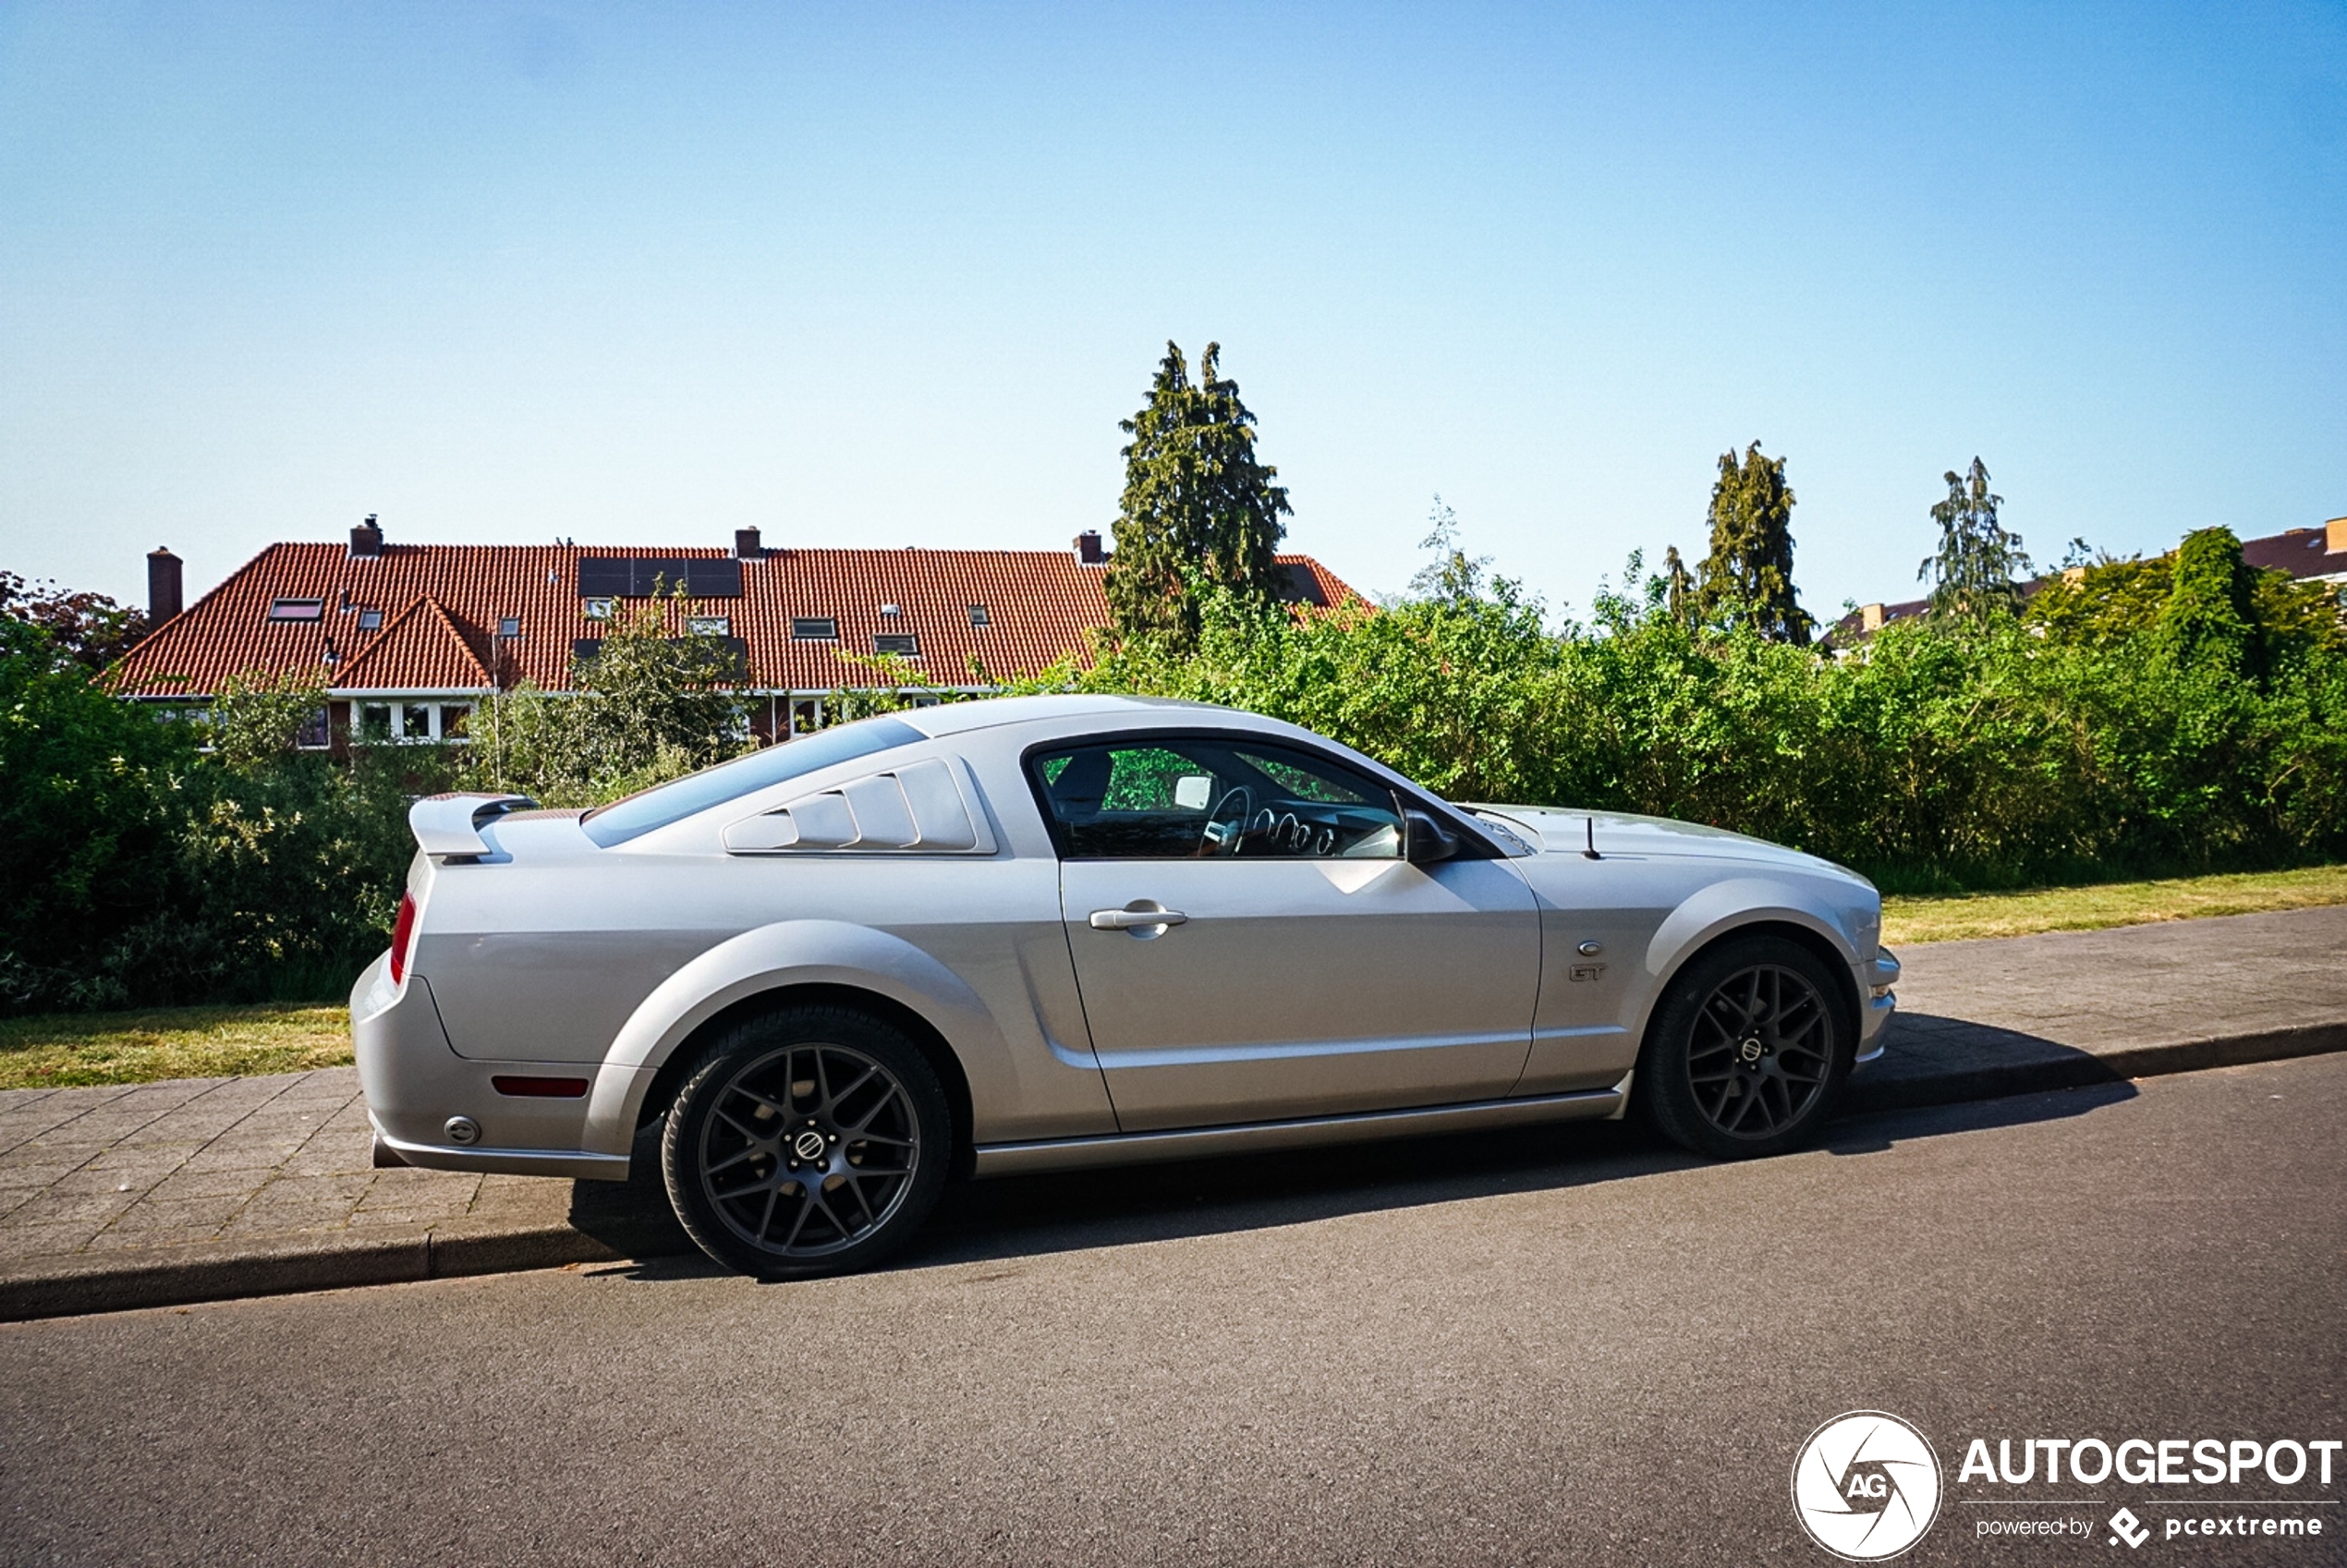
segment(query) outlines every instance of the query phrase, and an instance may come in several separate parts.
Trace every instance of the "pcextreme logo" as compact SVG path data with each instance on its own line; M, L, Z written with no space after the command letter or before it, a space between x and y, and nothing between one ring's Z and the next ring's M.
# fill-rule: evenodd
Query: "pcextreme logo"
M1936 1518L1941 1500L1942 1478L1936 1454L1919 1430L1900 1417L1879 1411L1854 1411L1834 1417L1813 1432L1800 1449L1793 1470L1792 1491L1795 1514L1810 1537L1828 1551L1851 1562L1872 1562L1895 1557L1922 1538Z

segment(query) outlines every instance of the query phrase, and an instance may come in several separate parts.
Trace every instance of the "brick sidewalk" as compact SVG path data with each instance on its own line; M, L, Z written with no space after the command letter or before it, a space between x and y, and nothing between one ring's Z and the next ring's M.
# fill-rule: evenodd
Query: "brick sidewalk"
M430 1226L465 1219L561 1220L568 1209L568 1184L525 1178L371 1167L369 1129L355 1067L253 1077L176 1080L139 1086L11 1091L0 1095L0 1257L10 1261L201 1242L241 1242L388 1226Z

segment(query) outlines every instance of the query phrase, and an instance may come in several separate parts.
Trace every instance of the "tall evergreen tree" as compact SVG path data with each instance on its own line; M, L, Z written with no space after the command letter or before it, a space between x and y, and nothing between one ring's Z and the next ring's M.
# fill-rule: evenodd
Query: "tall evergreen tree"
M1945 473L1948 495L1929 510L1941 531L1938 552L1920 565L1917 580L1934 583L1929 603L1935 614L1978 619L1998 609L2017 610L2021 601L2021 581L2032 568L2020 536L2002 529L1997 513L2004 499L1988 492L1989 475L1977 456L1966 474Z
M1784 480L1785 459L1766 457L1755 441L1740 461L1733 450L1722 455L1709 508L1710 552L1698 569L1696 601L1702 620L1743 619L1768 638L1806 647L1810 639L1813 619L1798 606L1793 577L1793 549L1789 520L1796 498Z
M1256 458L1256 420L1240 399L1238 386L1219 374L1219 344L1209 343L1193 383L1181 348L1169 341L1144 407L1119 426L1133 441L1123 449L1127 476L1113 529L1114 549L1104 584L1118 637L1159 641L1179 650L1195 645L1199 626L1198 589L1211 583L1267 606L1279 601L1281 584L1274 554L1291 509L1285 489L1274 483L1277 470Z

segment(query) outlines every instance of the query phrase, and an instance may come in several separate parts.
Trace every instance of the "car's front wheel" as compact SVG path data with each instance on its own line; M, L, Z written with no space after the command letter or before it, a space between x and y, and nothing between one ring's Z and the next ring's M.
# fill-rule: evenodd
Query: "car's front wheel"
M662 1145L663 1176L671 1201L685 1229L707 1254L727 1267L764 1278L811 1277L867 1268L901 1246L937 1203L951 1160L951 1118L936 1073L903 1032L882 1019L846 1008L809 1005L757 1016L737 1024L704 1049L670 1110Z
M1650 1120L1667 1137L1694 1151L1723 1159L1774 1154L1798 1145L1826 1118L1850 1070L1855 1038L1833 977L1822 960L1801 944L1780 937L1760 936L1731 941L1699 955L1672 981L1650 1025L1636 1086Z

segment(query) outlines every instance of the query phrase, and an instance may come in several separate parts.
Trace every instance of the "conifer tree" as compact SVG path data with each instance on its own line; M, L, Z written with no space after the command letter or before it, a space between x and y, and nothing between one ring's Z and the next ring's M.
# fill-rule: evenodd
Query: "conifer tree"
M2021 601L2021 581L2032 568L2020 536L2002 529L1997 513L2004 499L1988 492L1989 475L1977 456L1965 475L1947 471L1948 495L1930 511L1942 534L1938 552L1920 565L1917 580L1934 583L1929 603L1934 614L1978 619L1998 609L2017 610Z
M1813 619L1798 606L1793 577L1793 542L1789 524L1795 496L1784 481L1785 458L1767 458L1755 441L1740 461L1733 450L1722 455L1709 508L1710 552L1698 569L1696 601L1702 621L1742 620L1770 639L1806 646L1809 641Z
M1144 407L1119 426L1132 440L1123 450L1127 476L1113 529L1113 553L1104 583L1115 632L1122 640L1153 640L1176 652L1195 646L1199 627L1198 590L1215 584L1240 599L1268 605L1278 602L1282 584L1274 553L1292 508L1272 468L1255 456L1256 424L1234 383L1219 375L1219 344L1209 343L1193 383L1181 348L1169 341Z

